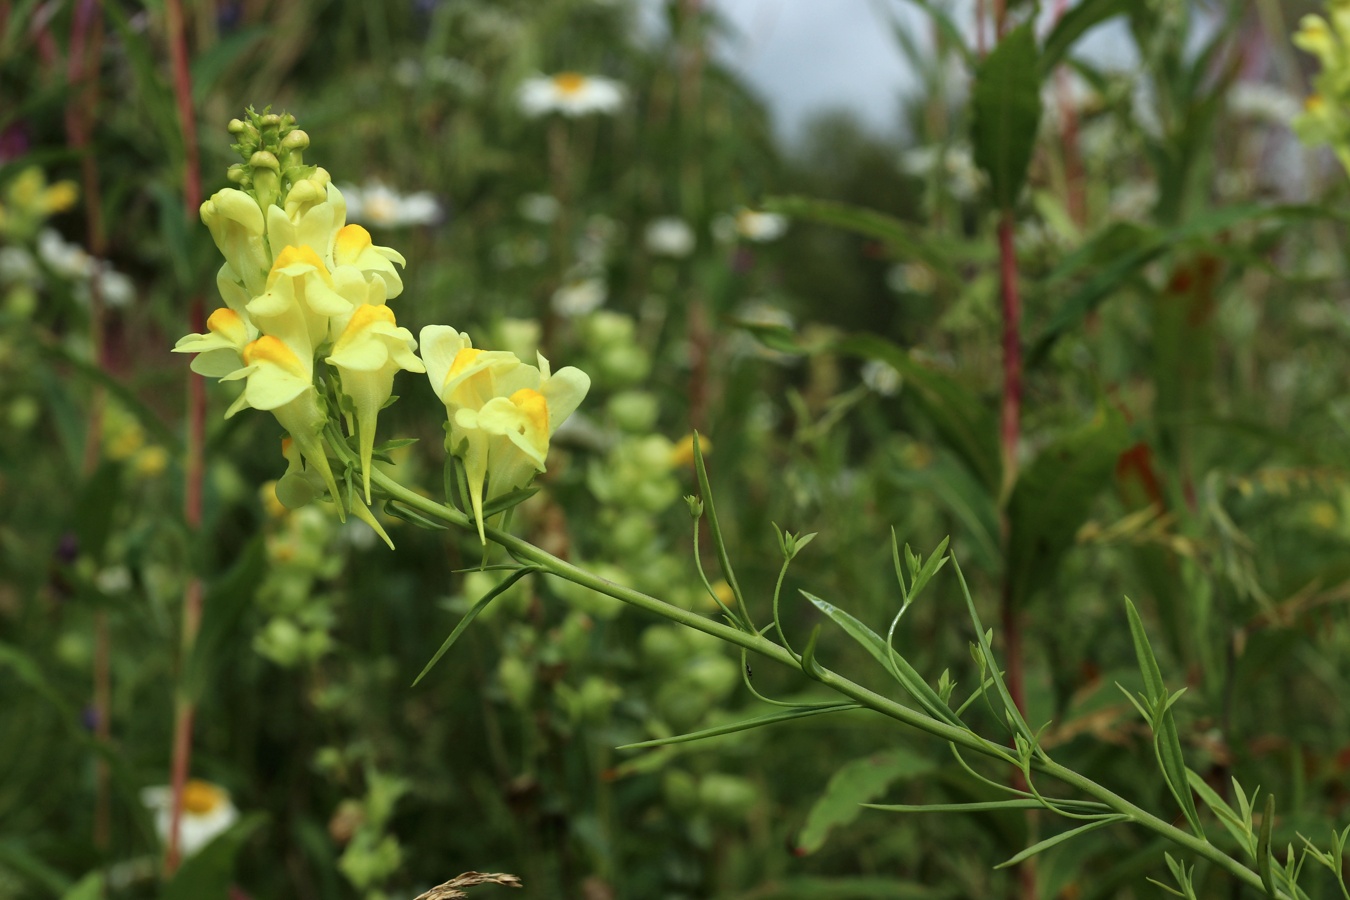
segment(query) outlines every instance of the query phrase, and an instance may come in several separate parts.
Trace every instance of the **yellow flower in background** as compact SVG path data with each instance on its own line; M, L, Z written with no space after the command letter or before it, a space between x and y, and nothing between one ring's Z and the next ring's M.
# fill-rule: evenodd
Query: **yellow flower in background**
M19 240L30 238L48 217L69 210L78 201L79 191L74 181L64 180L48 185L45 174L37 165L24 168L8 185L0 202L0 233Z
M190 363L191 370L204 376L221 378L237 370L243 365L242 356L245 347L259 336L256 329L231 308L216 309L207 320L208 333L186 335L176 343L173 352L187 352L199 354Z
M551 437L561 423L577 408L591 385L588 375L571 366L552 374L547 360L539 354L538 367L525 364L509 352L474 349L469 336L447 326L428 326L421 331L422 356L433 388L446 406L450 425L446 449L463 459L480 540L485 542L483 509L485 502L528 484L535 474L543 471Z
M1327 6L1329 19L1316 15L1304 15L1292 40L1297 47L1317 57L1322 69L1313 80L1315 91L1306 101L1304 112L1293 121L1293 128L1303 142L1310 145L1327 144L1331 146L1346 169L1350 171L1350 0L1331 0Z
M370 502L370 471L378 414L392 394L393 380L397 371L426 372L425 366L414 352L417 343L408 329L397 326L394 313L385 305L361 305L352 315L343 332L339 335L327 360L341 374L342 393L351 399L355 412L366 503Z
M690 433L683 437L673 445L669 456L671 468L686 468L694 465L694 434ZM712 442L704 435L698 434L699 450L704 457L712 453Z
M244 366L221 380L246 380L244 391L226 413L226 419L246 407L272 412L291 438L310 469L317 471L335 501L340 496L326 456L322 434L327 418L318 403L318 395L313 383L312 358L296 354L294 349L275 336L264 335L248 345L243 352Z

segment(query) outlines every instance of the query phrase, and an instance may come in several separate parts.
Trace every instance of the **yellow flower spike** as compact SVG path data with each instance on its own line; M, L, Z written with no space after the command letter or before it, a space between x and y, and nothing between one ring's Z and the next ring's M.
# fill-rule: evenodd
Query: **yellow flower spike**
M371 275L377 276L385 282L387 298L392 299L400 295L403 287L401 279L394 265L406 266L406 260L399 252L391 248L374 245L369 232L361 225L349 224L339 230L336 235L333 248L333 260L336 267L352 267L360 271L368 280Z
M416 342L409 330L397 326L394 314L386 305L362 305L353 312L347 325L335 343L327 361L341 373L342 392L351 399L356 411L356 423L366 504L370 502L370 473L378 414L392 394L393 380L397 371L426 372L425 366L415 354Z
M253 298L247 305L246 310L258 328L265 334L277 337L300 354L312 356L319 346L331 340L332 319L344 318L352 312L352 304L335 291L330 272L312 248L287 246L278 253L267 278L266 290Z
M247 379L244 391L226 413L227 419L245 407L270 411L290 436L310 470L318 473L334 500L340 503L336 482L327 459L322 432L327 420L318 403L318 396L313 384L312 359L298 357L293 349L275 336L264 335L245 347L243 355L244 367L226 376L222 380Z
M237 281L241 282L251 297L264 291L271 260L264 240L265 223L262 211L253 197L240 190L229 188L219 191L201 205L200 214Z
M231 308L221 308L214 311L207 321L208 334L187 334L176 343L173 352L189 352L198 354L191 363L191 369L204 376L220 378L237 370L243 365L242 356L245 347L257 337L257 331Z

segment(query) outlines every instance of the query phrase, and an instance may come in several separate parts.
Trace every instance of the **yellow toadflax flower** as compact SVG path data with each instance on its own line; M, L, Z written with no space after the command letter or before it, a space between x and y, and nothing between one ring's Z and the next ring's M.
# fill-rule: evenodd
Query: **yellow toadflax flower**
M370 502L370 471L378 413L391 396L394 376L398 371L425 372L425 366L415 354L417 343L408 329L397 326L393 312L385 305L361 305L352 315L343 332L339 335L327 360L341 375L342 392L354 405L366 504Z
M562 422L575 410L589 389L590 377L572 366L552 374L547 360L539 354L537 367L523 363L511 353L474 349L469 336L447 326L428 326L421 331L421 348L430 382L447 409L449 420L447 450L462 458L480 539L485 542L483 509L485 502L528 484L535 474L544 471L550 438Z
M221 378L241 368L243 351L248 344L258 337L257 330L231 308L216 309L207 320L208 333L186 335L176 343L173 352L188 352L198 354L190 365L191 370L204 376Z
M354 305L337 292L331 273L315 252L307 246L288 246L278 253L266 281L266 290L252 299L245 307L254 323L263 334L277 337L299 355L312 358L319 347L331 340L332 319L349 317Z
M246 407L272 412L290 436L311 470L317 471L334 499L340 496L326 456L322 434L327 418L318 401L318 394L313 383L312 358L296 354L294 349L275 336L265 334L245 347L243 354L244 366L221 380L247 379L244 391L226 413L226 419Z

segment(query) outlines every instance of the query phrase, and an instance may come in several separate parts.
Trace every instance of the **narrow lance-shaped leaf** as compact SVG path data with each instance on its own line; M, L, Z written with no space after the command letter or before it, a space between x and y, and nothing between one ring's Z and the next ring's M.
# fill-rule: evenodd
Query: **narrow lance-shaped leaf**
M716 726L698 731L619 746L618 750L644 749L694 741L720 736L800 718L862 708L859 704L849 702L826 707L812 707L773 713L750 719Z
M1050 75L1053 70L1065 57L1075 42L1087 32L1110 18L1129 12L1139 4L1141 0L1081 0L1062 16L1045 39L1040 62L1043 77Z
M882 665L914 698L930 715L958 727L963 727L956 716L937 694L903 657L894 653L882 638L854 616L822 599L803 590L802 594L828 617L837 624Z
M440 659L453 645L472 622L487 606L492 600L506 592L521 579L540 570L536 566L525 566L515 570L499 584L490 590L471 607L413 682L413 686L417 685Z
M1198 836L1204 838L1204 831L1194 804L1169 695L1140 617L1132 602L1126 597L1126 605L1132 639L1150 703L1153 709L1153 724L1155 735L1155 747L1162 772L1189 825Z
M1042 852L1076 837L1111 825L1131 820L1129 816L1123 815L1111 815L1103 818L1061 833L1041 841L1025 849L1003 863L998 864L995 868L1006 868L1020 863Z
M1275 804L1273 794L1268 794L1260 831L1257 849L1257 865L1263 886L1271 900L1279 897L1274 881L1272 867L1271 844L1273 828Z
M1007 34L977 68L971 100L972 114L972 139L975 161L988 175L994 202L1001 209L1012 210L1026 178L1042 112L1040 92L1041 72L1033 22L1029 21Z
M716 511L701 448L702 436L695 432L692 443L696 474L711 536L722 573L735 598L739 626L745 630L754 632L753 624L747 618L748 614L742 594L730 561Z

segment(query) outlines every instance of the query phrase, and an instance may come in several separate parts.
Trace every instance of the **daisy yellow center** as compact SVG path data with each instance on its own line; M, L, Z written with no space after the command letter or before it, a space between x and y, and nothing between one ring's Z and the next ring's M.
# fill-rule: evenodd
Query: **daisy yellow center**
M183 796L183 808L185 812L196 815L204 815L213 812L225 803L227 799L226 793L220 788L210 783L194 779L188 781L184 787Z
M574 72L564 72L553 76L552 80L555 87L564 94L571 95L578 93L585 87L587 80L585 76Z

